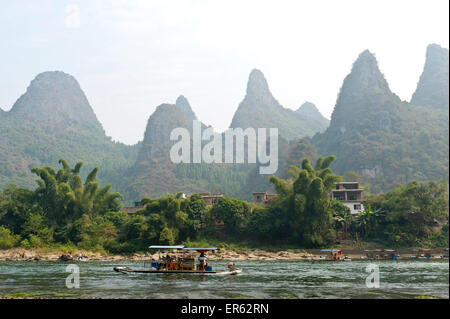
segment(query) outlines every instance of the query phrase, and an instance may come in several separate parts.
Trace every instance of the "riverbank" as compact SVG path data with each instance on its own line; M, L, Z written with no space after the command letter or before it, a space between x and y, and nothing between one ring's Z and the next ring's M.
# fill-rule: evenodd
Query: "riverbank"
M14 248L6 250L0 250L0 261L56 261L61 260L65 261L78 260L81 255L83 260L113 261L128 260L143 260L158 259L158 253L153 254L147 253L136 253L132 255L112 255L101 253L82 250L74 250L69 253L59 250L53 250L46 248L39 248L28 250L21 248ZM207 256L211 261L230 260L238 261L249 260L274 261L281 260L311 260L323 257L328 253L319 251L321 249L290 249L275 251L277 250L245 249L228 249L222 248L215 253L211 253ZM354 260L358 260L365 259L366 254L364 249L346 248L342 248L342 255ZM400 255L400 259L408 259L418 253L414 248L407 248L396 250ZM443 249L434 249L429 253L432 255L431 259L441 259L443 254Z

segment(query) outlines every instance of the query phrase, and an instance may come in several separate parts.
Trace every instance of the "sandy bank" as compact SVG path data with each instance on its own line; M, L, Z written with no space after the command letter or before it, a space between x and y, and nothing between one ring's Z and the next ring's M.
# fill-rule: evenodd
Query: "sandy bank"
M116 261L125 260L149 260L158 258L158 253L152 254L148 253L140 254L137 253L129 256L123 255L109 255L81 250L75 250L70 253L55 250L43 249L37 249L27 250L20 248L15 248L6 250L0 250L0 261L59 261L64 254L64 261L77 260L80 254L83 256L83 260ZM217 252L208 254L208 259L212 261L229 260L237 261L250 260L264 260L268 261L287 260L311 260L320 256L324 257L325 253L317 249L269 251L257 249L249 250L230 250L222 248ZM347 256L353 260L357 260L364 259L365 254L363 249L342 249L343 255ZM400 259L410 259L410 256L418 253L411 248L407 249L399 249ZM435 249L432 251L433 259L440 259L443 253L443 249Z

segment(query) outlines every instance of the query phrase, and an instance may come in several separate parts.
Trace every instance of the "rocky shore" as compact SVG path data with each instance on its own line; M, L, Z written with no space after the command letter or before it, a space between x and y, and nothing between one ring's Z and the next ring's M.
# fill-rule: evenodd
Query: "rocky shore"
M85 261L110 261L133 260L149 260L158 258L158 253L153 254L147 253L141 254L137 253L132 255L110 255L80 250L75 250L70 253L59 251L51 251L44 249L37 249L27 250L20 248L14 248L6 250L0 250L0 261L32 261L36 262L41 261L76 261L80 260ZM316 249L271 251L256 249L229 250L222 247L218 252L208 254L208 259L212 261L229 260L237 261L250 260L274 261L283 260L312 260L316 258L324 257L326 253ZM355 260L364 259L365 253L363 249L342 249L342 255ZM409 257L418 253L411 248L399 250L400 259L411 259ZM435 249L430 253L433 255L432 259L440 259L443 253L442 249Z
M141 260L158 259L158 253L153 254L147 253L142 254L136 253L132 255L109 255L98 253L79 250L69 253L57 251L47 251L39 249L27 250L19 248L5 250L0 250L0 261L69 261L74 260L76 261L81 260L85 261L89 260L108 261L133 260ZM257 250L233 250L221 249L217 252L208 254L208 258L213 261L224 260L233 260L237 261L248 260L292 260L311 259L313 255L304 251L289 251L285 250L276 252L256 249Z

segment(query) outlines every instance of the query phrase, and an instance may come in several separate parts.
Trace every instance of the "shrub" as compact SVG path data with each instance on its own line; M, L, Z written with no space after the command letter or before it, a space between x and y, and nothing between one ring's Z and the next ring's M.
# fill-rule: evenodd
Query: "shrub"
M29 236L29 242L31 246L31 247L35 248L40 247L42 246L42 242L41 240L38 236L31 234Z
M13 234L10 230L4 227L0 226L0 249L8 249L14 247L19 241L21 236Z
M28 239L23 239L20 243L20 247L27 249L31 249L32 248L30 242L29 243Z

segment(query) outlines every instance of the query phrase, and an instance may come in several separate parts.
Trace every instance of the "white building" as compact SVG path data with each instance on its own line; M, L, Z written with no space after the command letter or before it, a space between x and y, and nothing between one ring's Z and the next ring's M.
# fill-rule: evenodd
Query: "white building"
M330 198L340 201L342 203L350 209L351 214L358 214L364 210L363 204L361 203L362 199L362 191L364 190L359 188L359 182L337 182L335 188L330 195Z

